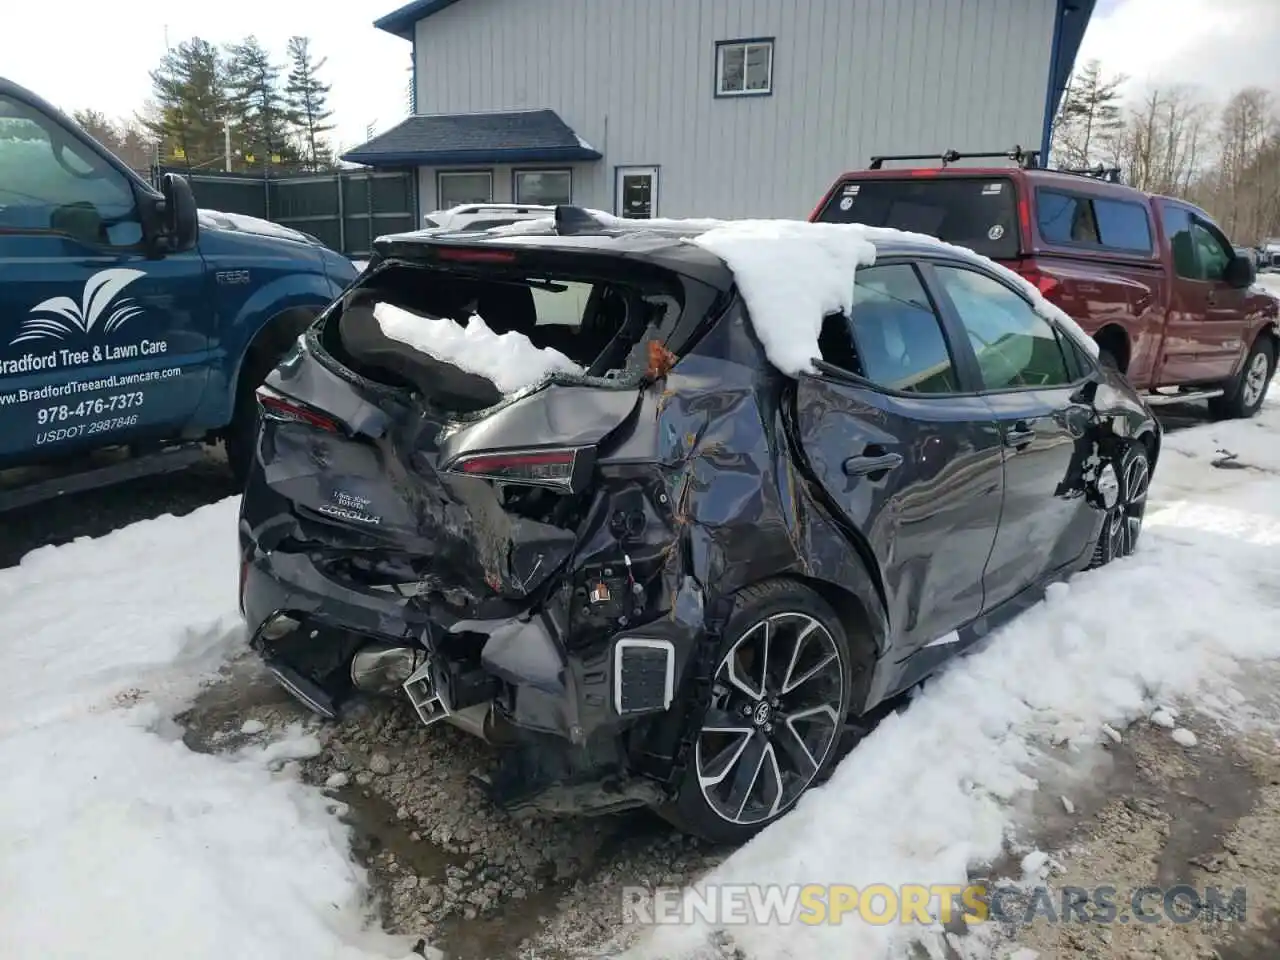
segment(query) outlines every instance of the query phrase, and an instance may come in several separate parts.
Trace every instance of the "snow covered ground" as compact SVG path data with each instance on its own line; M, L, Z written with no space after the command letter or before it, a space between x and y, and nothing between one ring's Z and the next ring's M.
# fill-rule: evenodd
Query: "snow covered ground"
M219 757L190 751L172 717L244 640L236 608L236 502L227 500L180 519L168 516L130 526L103 538L33 551L16 567L0 571L0 641L7 661L0 683L0 956L14 960L170 957L250 960L302 956L349 960L406 956L408 946L364 931L364 878L348 857L345 829L331 813L326 797L297 783L287 761L319 750L314 737L299 736Z
M320 750L307 731L213 755L187 748L172 718L244 643L236 609L235 501L227 500L180 519L162 516L99 539L34 551L17 567L0 571L0 624L7 665L0 682L0 956L17 960L92 957L383 958L407 957L410 944L368 927L365 876L348 855L348 834L324 794L298 781L295 761ZM1236 724L1251 722L1241 669L1262 660L1280 660L1280 395L1274 391L1261 417L1251 421L1208 425L1167 435L1140 553L1110 569L1081 575L924 689L908 710L887 720L791 815L727 859L707 880L770 883L963 883L968 866L993 859L1027 827L1024 801L1040 780L1068 798L1086 778L1105 731L1189 700ZM888 957L918 930L854 924L733 929L733 939L751 958ZM708 930L664 927L634 946L638 958L675 958L700 947Z

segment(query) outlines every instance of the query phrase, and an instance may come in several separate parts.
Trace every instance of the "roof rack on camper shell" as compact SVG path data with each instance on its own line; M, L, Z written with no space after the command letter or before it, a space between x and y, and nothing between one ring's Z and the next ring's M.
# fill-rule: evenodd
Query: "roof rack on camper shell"
M1040 155L1038 150L1025 150L1019 145L1015 145L1012 149L992 152L961 152L954 149L945 150L942 154L898 155L875 155L870 159L869 170L881 170L885 161L910 161L939 160L944 168L963 159L1009 159L1025 169L1038 168Z
M1003 151L964 152L948 149L939 154L893 155L873 155L868 166L868 170L881 170L886 161L921 161L930 160L939 161L944 169L961 160L972 159L1004 159L1012 161L1022 169L1043 169L1047 171L1089 177L1119 184L1121 172L1119 167L1105 167L1100 163L1090 168L1050 168L1041 166L1041 155L1039 150L1024 150L1019 144L1010 149Z
M1122 183L1121 176L1122 170L1118 167L1104 167L1100 162L1092 168L1055 168L1053 172L1084 176L1102 180L1106 182L1118 184Z

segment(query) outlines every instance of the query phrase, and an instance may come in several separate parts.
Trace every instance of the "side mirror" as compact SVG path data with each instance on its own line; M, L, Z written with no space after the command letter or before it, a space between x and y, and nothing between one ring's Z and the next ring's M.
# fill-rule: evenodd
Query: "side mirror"
M181 252L193 249L197 245L199 227L196 202L189 182L181 176L168 172L162 178L161 189L164 199L163 219L168 252Z
M1256 279L1256 270L1252 261L1248 258L1237 255L1229 261L1224 271L1223 278L1225 282L1233 288L1244 289L1252 285Z

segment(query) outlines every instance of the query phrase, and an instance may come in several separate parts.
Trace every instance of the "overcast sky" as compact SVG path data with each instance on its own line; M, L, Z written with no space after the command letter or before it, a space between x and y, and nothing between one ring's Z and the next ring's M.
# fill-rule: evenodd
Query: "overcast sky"
M298 33L311 37L313 53L329 58L320 76L332 85L331 102L338 127L334 134L348 150L364 141L365 127L374 122L381 131L406 115L411 51L410 43L373 28L372 21L408 0L187 0L0 0L6 6L0 36L0 75L29 88L68 112L78 108L98 109L111 116L127 116L140 107L151 92L149 73L165 53L166 33L170 44L195 36L220 44L238 41L252 32L283 61L287 38Z
M0 73L67 109L94 108L113 116L127 116L142 105L150 90L148 72L164 53L166 38L172 43L197 35L216 43L234 42L250 32L282 56L289 35L308 34L315 52L329 58L323 75L332 85L339 144L346 149L363 142L367 124L383 130L406 114L410 44L373 28L372 20L399 6L397 0L340 0L327 5L310 0L183 0L109 0L100 4L75 0L8 0L0 33ZM1244 85L1262 85L1280 93L1280 0L1101 0L1079 58L1099 57L1109 72L1125 72L1134 78L1132 89L1143 83L1184 82L1201 86L1209 97L1223 98Z
M1221 100L1242 87L1254 85L1269 88L1280 98L1280 0L1100 0L1077 63L1096 56L1110 73L1124 73L1133 78L1129 85L1136 94L1139 87L1180 82L1200 87L1208 98Z

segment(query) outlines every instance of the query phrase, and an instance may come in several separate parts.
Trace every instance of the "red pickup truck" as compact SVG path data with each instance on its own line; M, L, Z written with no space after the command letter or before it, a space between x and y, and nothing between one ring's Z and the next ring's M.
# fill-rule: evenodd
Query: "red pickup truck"
M986 255L1023 275L1097 340L1103 360L1119 368L1155 404L1207 399L1215 417L1250 417L1259 410L1280 351L1280 300L1257 287L1253 262L1238 255L1219 226L1201 209L1176 199L1150 195L1115 182L1114 171L1065 172L1039 168L1037 154L1015 149L1007 153L873 158L869 168L841 175L811 214L810 220L884 226L928 234ZM1014 167L963 167L950 164L975 157L1008 157ZM940 158L943 166L883 169L885 160L916 161Z

